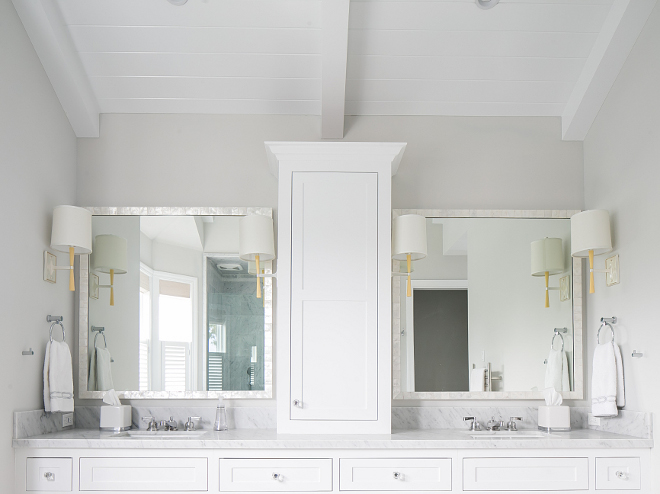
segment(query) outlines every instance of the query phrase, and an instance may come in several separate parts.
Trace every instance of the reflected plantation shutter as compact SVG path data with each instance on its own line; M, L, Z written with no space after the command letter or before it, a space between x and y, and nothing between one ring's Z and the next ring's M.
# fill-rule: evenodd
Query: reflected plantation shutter
M163 387L164 391L185 391L188 378L188 364L187 366L189 348L189 344L181 342L161 342L162 353L161 356L162 365Z

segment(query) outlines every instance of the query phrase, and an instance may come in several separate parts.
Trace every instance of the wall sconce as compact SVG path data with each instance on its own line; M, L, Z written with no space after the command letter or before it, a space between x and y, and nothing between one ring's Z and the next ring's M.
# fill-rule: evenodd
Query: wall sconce
M268 276L273 277L275 275L265 275L261 273L261 269L260 262L271 261L275 258L273 223L272 218L261 215L250 215L242 217L239 221L239 256L243 261L255 261L255 271L257 278L257 298L261 298L261 282L260 278Z
M98 272L110 274L110 285L99 285L99 288L110 288L110 305L114 307L114 275L125 274L127 271L127 240L119 236L108 234L96 236L94 240L94 247L91 259L92 269Z
M406 261L408 278L407 281L407 297L412 295L410 274L412 270L411 262L425 258L427 253L426 217L415 214L409 214L394 218L392 226L392 259L400 261Z
M608 263L610 269L602 270L594 270L594 256L605 254L612 250L611 236L609 214L607 210L588 210L577 214L571 217L571 235L572 257L589 257L590 271L590 286L589 293L595 293L594 282L594 272L608 273L608 279L616 278L618 281L618 262Z
M562 239L558 238L546 238L532 242L531 245L531 276L545 276L545 307L549 308L549 290L556 290L559 288L549 288L549 276L559 274L564 271L564 261Z
M87 254L92 253L92 216L91 212L83 208L65 205L54 207L51 238L51 248L57 251L69 253L69 266L56 266L56 256L44 251L44 281L56 282L56 270L69 270L69 291L75 291L74 272L74 255Z

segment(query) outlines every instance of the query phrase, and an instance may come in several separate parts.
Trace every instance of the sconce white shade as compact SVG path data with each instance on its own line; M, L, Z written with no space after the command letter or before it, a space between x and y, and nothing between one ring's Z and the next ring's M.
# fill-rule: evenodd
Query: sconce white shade
M249 261L255 261L257 254L261 262L268 261L275 259L274 235L273 228L273 222L271 218L263 215L251 215L242 217L239 221L239 256L242 260Z
M69 248L73 246L75 255L88 254L92 253L92 216L91 212L83 208L65 205L61 205L54 208L53 213L51 240L51 248L63 252L69 252Z
M612 250L610 226L609 213L605 210L588 210L577 214L571 217L571 248L573 257L589 257L589 250L593 250L596 256L610 252Z
M104 273L110 273L110 270L114 270L114 274L125 274L127 271L127 240L119 236L108 234L95 236L94 243L94 247L91 259L92 269Z
M427 255L426 217L414 214L400 216L394 219L392 225L392 258L396 260L405 261L410 253L412 261L424 259Z
M531 272L532 276L544 276L547 271L550 276L564 272L564 261L562 239L558 238L545 238L531 243Z

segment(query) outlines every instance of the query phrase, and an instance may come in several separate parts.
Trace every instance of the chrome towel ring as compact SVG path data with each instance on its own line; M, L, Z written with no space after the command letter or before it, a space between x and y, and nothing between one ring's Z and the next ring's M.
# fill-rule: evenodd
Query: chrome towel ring
M564 339L560 332L555 332L551 341L551 349L554 349L554 341L557 336L559 336L562 344L561 351L564 351L565 346L564 343Z
M606 326L610 328L612 341L614 342L615 336L612 324L616 324L617 320L617 317L606 318L604 317L602 318L601 319L601 325L598 330L597 335L597 344L600 344L599 338L601 330Z
M52 344L53 340L53 330L54 326L59 325L62 331L62 342L66 342L65 329L61 321L56 321L51 324L49 332L50 341Z

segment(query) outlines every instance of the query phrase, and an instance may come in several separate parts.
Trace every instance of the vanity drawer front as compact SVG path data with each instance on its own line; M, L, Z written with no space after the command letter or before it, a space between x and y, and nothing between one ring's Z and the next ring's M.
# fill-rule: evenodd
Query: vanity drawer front
M305 491L309 492L332 491L332 459L299 459L288 458L284 459L220 459L220 491L225 492L229 491L240 492L252 491L257 492L292 492Z
M72 491L72 458L40 458L27 458L26 465L26 491Z
M596 458L596 490L637 490L641 489L641 472L640 459L636 457L629 457L625 458Z
M207 458L80 458L80 491L208 491L208 462Z
M478 490L487 491L552 491L575 490L587 490L589 486L588 477L589 477L588 458L465 458L463 465L463 490L468 491Z
M428 459L407 458L405 459L340 459L340 490L345 491L451 491L451 459Z

